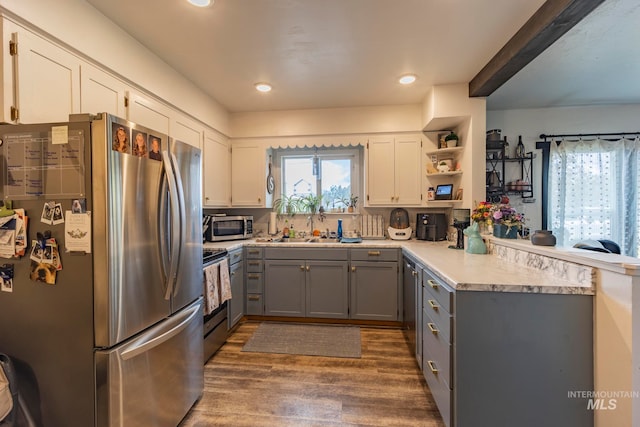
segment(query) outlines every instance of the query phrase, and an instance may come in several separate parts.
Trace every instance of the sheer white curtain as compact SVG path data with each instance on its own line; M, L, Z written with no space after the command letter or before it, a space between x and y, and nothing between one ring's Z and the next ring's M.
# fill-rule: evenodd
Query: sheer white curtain
M638 166L640 155L640 143L637 137L633 139L609 140L605 139L583 140L563 140L557 145L555 141L550 143L548 215L549 227L557 237L558 243L570 246L583 239L609 239L619 244L624 255L638 256L639 246L640 208Z

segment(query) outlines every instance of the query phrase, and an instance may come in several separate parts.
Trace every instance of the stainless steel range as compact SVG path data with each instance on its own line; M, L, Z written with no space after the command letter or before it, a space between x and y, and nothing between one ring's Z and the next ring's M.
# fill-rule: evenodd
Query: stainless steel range
M227 319L227 302L225 301L216 309L211 313L204 316L204 359L205 363L224 344L228 336ZM226 249L212 248L205 248L203 251L203 267L205 268L214 264L219 263L226 258L228 261L228 253Z

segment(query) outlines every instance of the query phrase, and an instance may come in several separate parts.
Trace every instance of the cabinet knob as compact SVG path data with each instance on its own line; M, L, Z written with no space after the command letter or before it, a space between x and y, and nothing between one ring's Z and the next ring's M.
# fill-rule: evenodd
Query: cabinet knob
M300 270L303 271L305 270L305 266L304 265L300 265Z
M413 277L414 275L414 277L417 276L417 273L414 269L411 273Z
M261 199L262 198L258 197L258 203L261 203Z
M310 266L306 266L306 271L310 271Z
M355 272L356 271L356 267L354 266L352 266L351 269L352 272Z
M391 200L393 203L394 199L394 196L391 196Z

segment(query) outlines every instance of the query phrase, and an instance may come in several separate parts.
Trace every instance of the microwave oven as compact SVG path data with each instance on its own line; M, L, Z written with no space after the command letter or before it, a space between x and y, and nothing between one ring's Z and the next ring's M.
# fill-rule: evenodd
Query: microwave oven
M213 242L229 240L248 239L253 237L253 216L231 216L209 215L205 215L203 222L204 241Z

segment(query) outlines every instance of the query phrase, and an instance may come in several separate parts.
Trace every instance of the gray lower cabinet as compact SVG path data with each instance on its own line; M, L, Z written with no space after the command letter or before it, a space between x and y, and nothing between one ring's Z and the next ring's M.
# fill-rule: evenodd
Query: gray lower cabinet
M305 306L306 302L305 289L305 260L273 260L265 259L264 286L264 293L265 305L264 314L270 316L304 317L306 312Z
M399 314L399 270L397 262L352 261L350 274L351 292L350 316L352 319L394 321L401 320Z
M263 248L255 247L247 247L246 252L246 262L247 268L245 284L246 286L246 300L245 311L247 315L264 315L263 288L264 290L263 281L264 275L263 268L264 264L262 259L263 257Z
M305 266L306 316L311 317L347 319L349 315L348 261L307 261Z
M594 426L593 411L588 409L588 399L568 398L568 391L593 390L593 297L588 295L504 292L456 291L446 285L432 272L425 269L423 273L423 373L446 426L464 427L481 425L530 427L545 426Z
M244 280L245 274L242 253L242 249L238 249L230 252L230 268L230 281L232 298L228 302L228 329L233 328L244 315L244 307L245 295Z
M349 315L349 280L348 267L349 251L345 248L265 248L264 257L264 315L271 316L308 317L346 319Z

